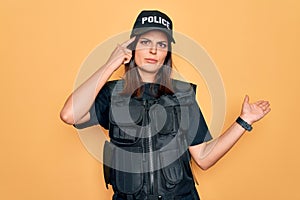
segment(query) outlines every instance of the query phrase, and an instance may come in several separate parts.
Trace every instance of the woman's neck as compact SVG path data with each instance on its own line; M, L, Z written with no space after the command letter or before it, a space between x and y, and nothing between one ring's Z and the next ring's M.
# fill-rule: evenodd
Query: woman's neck
M141 76L141 81L145 83L155 83L156 81L156 73L145 73L141 70L139 70L140 78Z

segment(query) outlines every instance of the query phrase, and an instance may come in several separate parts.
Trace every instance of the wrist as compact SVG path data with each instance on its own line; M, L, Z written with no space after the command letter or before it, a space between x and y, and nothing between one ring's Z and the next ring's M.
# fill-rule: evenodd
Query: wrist
M236 123L238 124L246 130L249 131L253 130L252 129L252 128L251 124L250 124L242 118L240 116L236 119Z
M238 116L250 125L251 125L256 121L254 121L246 115L240 114L242 115Z

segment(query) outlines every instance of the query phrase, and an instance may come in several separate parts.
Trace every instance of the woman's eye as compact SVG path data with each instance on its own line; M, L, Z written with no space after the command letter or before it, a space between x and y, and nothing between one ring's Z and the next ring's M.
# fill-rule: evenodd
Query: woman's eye
M142 39L141 44L145 45L149 45L150 43L151 42L147 40L143 40Z
M162 48L166 48L167 46L167 44L163 43L158 43L159 47Z

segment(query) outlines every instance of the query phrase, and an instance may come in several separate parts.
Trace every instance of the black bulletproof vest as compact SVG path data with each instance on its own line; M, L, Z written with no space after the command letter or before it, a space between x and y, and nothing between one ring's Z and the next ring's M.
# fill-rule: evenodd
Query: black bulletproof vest
M126 197L126 199L160 199L161 196L165 199L175 199L176 196L184 195L194 189L194 182L190 166L190 156L188 150L187 133L189 126L189 106L195 102L194 94L193 90L187 82L186 85L180 85L174 95L163 95L158 98L152 98L148 99L122 96L118 93L123 89L121 85L116 85L116 88L112 95L109 121L110 119L109 130L110 142L106 142L104 148L104 172L106 185L111 184L115 193L119 194Z

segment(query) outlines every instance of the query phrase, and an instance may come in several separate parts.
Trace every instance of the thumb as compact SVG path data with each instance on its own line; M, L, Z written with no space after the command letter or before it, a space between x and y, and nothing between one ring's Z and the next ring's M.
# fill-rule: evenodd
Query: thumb
M243 105L248 104L249 104L249 96L247 94L244 99Z

